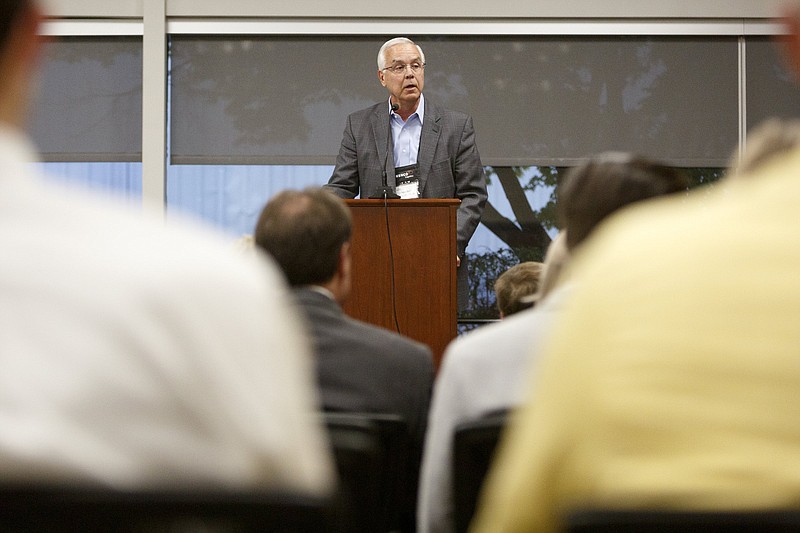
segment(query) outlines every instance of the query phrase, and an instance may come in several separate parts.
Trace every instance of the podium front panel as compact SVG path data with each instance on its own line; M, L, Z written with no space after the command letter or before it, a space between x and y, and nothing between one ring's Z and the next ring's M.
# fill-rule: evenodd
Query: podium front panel
M353 293L343 307L350 316L400 333L428 345L433 351L437 367L446 346L456 336L457 318L456 260L456 213L459 201L455 199L377 200L347 200L353 217L352 258Z

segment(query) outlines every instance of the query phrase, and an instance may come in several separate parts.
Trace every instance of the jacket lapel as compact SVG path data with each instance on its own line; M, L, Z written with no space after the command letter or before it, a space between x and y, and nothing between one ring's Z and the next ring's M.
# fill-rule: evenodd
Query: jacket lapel
M378 161L385 165L387 180L387 184L393 187L395 186L395 180L393 151L390 147L389 116L388 105L384 102L376 106L375 113L373 113L371 120L372 131L376 146ZM380 185L382 177L379 175L377 184Z
M429 175L437 145L439 140L441 129L441 116L436 106L430 104L428 100L425 101L425 116L422 129L418 154L419 186L420 196L422 196Z

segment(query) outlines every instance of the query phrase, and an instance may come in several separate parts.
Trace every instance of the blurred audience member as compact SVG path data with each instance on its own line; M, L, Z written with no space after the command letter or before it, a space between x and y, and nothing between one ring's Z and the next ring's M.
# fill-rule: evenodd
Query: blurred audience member
M287 276L297 302L310 327L315 347L317 375L324 410L392 413L404 415L413 436L419 440L424 433L433 375L433 362L430 349L424 345L385 329L355 320L344 314L340 305L349 297L352 276L358 274L351 272L351 216L344 202L325 189L310 188L302 191L285 191L272 198L261 213L255 232L255 243L274 257Z
M22 133L27 99L33 91L41 15L35 0L11 0L0 3L0 247L4 258L0 262L0 358L0 473L4 482L85 483L123 489L197 487L281 488L324 494L330 490L332 466L322 428L316 416L310 355L277 268L262 258L246 260L233 254L224 239L190 227L164 226L162 220L44 182L32 169L35 152Z
M546 348L532 399L515 418L490 478L474 530L480 532L562 531L566 512L583 508L709 510L795 508L800 490L800 409L798 405L800 328L800 225L796 224L800 198L800 151L796 150L753 174L753 180L733 180L728 186L688 200L666 201L648 209L634 209L616 218L589 244L574 266L575 291ZM800 8L794 8L788 21L792 31L789 41L794 58L800 60Z
M535 298L536 303L541 303L558 285L561 273L568 263L570 255L566 245L567 229L562 229L556 236L550 244L545 255L542 271L540 276L539 285Z
M790 154L800 146L800 119L787 119L771 118L761 123L748 133L744 150L735 152L729 165L729 170L733 176L748 175L766 163L773 163Z
M513 266L504 272L497 278L494 287L499 314L501 319L527 308L533 307L539 284L540 275L542 271L542 263L530 261L526 261Z
M432 353L427 346L387 330L350 318L343 312L341 305L350 294L352 277L359 274L352 271L351 242L352 223L349 210L343 201L325 189L309 188L302 191L285 191L272 198L263 209L255 230L255 244L276 258L292 286L296 302L307 320L315 348L317 377L323 409L331 411L399 414L407 421L412 445L411 469L414 477L408 488L413 493L409 507L412 524L421 448L424 437L434 372Z
M252 255L256 249L253 235L248 234L244 234L239 237L232 242L232 249L237 253L245 255Z
M528 393L526 376L533 370L537 357L537 345L549 331L553 316L559 312L568 289L563 285L533 309L520 312L496 324L488 325L457 339L447 348L435 387L423 459L418 516L418 529L420 533L453 531L452 460L453 433L458 424L519 405ZM559 188L557 209L561 225L570 229L565 239L571 254L608 215L632 203L685 190L688 182L682 173L649 160L620 153L607 153L596 157L570 171ZM547 252L550 257L563 261L564 254ZM565 283L566 276L561 272L558 283ZM549 266L545 261L545 272Z

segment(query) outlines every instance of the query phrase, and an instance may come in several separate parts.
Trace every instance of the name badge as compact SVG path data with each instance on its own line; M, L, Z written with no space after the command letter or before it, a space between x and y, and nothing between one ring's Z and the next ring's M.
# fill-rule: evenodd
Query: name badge
M403 199L414 199L419 198L419 188L418 169L417 165L409 165L395 168L395 181L396 185L395 192Z

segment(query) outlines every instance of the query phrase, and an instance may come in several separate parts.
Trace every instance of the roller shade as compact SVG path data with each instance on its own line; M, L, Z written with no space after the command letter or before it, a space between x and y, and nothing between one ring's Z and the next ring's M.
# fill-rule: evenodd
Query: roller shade
M38 88L32 103L32 115L29 125L31 135L45 161L120 162L141 162L142 130L142 40L136 37L71 37L45 42Z
M800 89L794 75L786 67L786 63L776 43L772 38L764 37L754 37L746 39L746 61L747 73L746 94L747 124L748 130L756 126L765 119L773 117L790 118L800 118Z
M430 101L472 114L483 163L492 165L571 164L603 150L629 150L666 160L677 166L724 166L738 139L738 54L736 37L427 37L415 38L426 53L425 94ZM376 53L385 38L240 36L229 38L174 36L171 40L171 162L177 164L334 164L347 114L388 97L377 80Z

